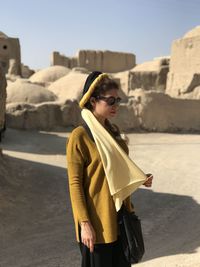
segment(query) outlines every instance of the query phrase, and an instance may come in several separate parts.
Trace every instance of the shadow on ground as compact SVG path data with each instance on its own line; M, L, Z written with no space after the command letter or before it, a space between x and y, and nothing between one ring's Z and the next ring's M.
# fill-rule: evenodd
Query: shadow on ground
M23 152L35 154L45 154L43 155L49 154L47 155L54 154L65 155L66 153L66 144L67 138L65 133L63 133L66 137L62 137L55 134L57 133L50 133L38 131L22 131L11 129L7 129L5 136L5 137L2 141L2 145L3 149L11 151Z
M73 220L69 198L66 169L38 163L18 159L4 155L3 160L9 170L5 173L11 175L8 177L3 176L4 180L0 189L0 267L56 267L79 266L80 256L74 236ZM2 173L0 173L0 181L2 178ZM14 174L11 170L15 170Z
M143 261L148 261L148 260L160 257L187 253L185 254L195 253L197 248L200 246L200 206L192 197L188 196L154 192L147 189L138 189L132 196L132 202L135 204L136 212L142 220L143 231L144 235L146 251Z
M67 182L66 169L5 156L3 161L7 163L9 177L3 178L8 182L4 182L0 190L0 257L0 267L76 267L80 266L80 255L78 247L75 240L75 235ZM146 250L144 261L159 257L185 253L195 253L196 248L200 246L200 228L199 224L200 218L200 206L192 197L186 196L155 192L145 189L140 189L133 194L132 200L135 204L136 210L142 221Z

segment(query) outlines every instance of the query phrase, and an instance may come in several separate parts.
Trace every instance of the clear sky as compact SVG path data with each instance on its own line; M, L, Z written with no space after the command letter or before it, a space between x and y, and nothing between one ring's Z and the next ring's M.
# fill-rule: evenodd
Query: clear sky
M50 66L50 56L53 51L57 51L68 56L74 56L79 49L111 50L116 51L130 52L135 54L137 63L141 63L145 61L151 60L155 57L161 56L170 55L171 45L174 40L182 37L186 32L200 24L200 0L97 0L8 0L0 1L0 30L11 37L19 37L21 46L22 62L32 68L37 69Z

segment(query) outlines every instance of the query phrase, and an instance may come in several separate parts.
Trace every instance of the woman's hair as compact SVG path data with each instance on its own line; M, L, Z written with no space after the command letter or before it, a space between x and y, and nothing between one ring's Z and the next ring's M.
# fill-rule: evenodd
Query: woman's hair
M94 91L90 97L90 98L85 105L85 107L89 109L90 110L94 109L93 108L90 102L91 97L97 98L99 96L103 94L103 95L107 92L112 89L114 89L118 90L119 88L119 86L117 82L112 79L108 78L104 78L103 80L99 82L99 84L95 87Z

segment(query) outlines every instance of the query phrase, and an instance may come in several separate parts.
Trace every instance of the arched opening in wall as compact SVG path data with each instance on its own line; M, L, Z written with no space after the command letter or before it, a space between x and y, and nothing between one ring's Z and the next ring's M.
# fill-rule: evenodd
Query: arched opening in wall
M3 45L3 49L6 50L7 50L8 46L7 48L7 45Z

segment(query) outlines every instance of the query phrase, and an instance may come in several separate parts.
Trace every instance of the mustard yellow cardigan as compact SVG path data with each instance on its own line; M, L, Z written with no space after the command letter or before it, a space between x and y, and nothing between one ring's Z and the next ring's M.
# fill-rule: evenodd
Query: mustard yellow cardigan
M67 158L68 174L69 188L73 214L75 224L76 238L79 243L79 225L81 221L89 220L93 226L96 233L96 243L108 243L116 241L118 232L117 221L117 214L114 202L110 192L104 170L98 150L95 143L92 140L83 126L76 127L70 135L67 145ZM122 148L128 153L128 148L125 142L120 138L119 131L117 136L109 129L107 129L117 141ZM129 196L124 202L124 203L129 211L133 211L133 207Z

